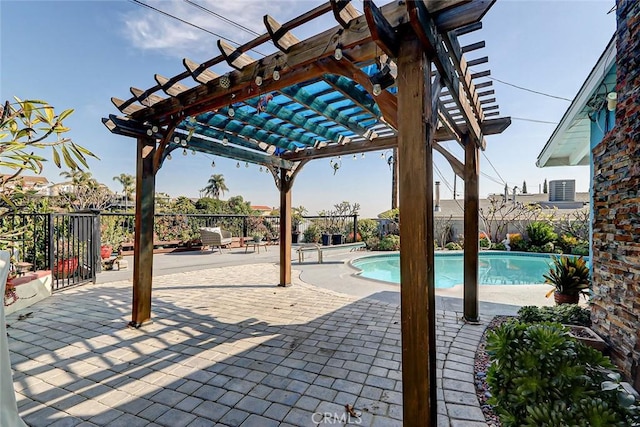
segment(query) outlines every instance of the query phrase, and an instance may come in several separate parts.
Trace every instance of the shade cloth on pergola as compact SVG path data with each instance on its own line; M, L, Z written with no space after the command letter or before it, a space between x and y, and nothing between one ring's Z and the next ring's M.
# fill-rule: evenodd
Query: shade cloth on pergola
M156 85L146 90L131 88L132 97L126 100L111 98L121 114L102 119L111 132L137 138L136 225L134 258L132 326L138 327L151 320L151 302L155 176L170 153L177 149L193 150L266 166L271 171L280 192L280 286L291 285L291 191L296 175L309 160L397 147L400 206L400 235L409 237L400 244L404 421L405 425L430 425L435 422L435 327L433 201L433 148L442 154L465 183L464 316L469 321L478 321L478 246L467 243L478 241L478 200L479 150L485 148L485 135L501 133L510 125L510 118L490 118L499 115L492 90L486 89L492 81L478 82L488 71L472 73L468 67L487 63L486 56L467 61L463 53L483 48L484 41L461 47L457 37L481 29L480 20L496 0L432 0L392 2L380 8L366 0L362 16L347 0L332 0L282 25L268 15L264 18L266 33L237 48L219 40L220 55L201 64L184 59L185 71L170 78L155 74ZM331 11L339 25L300 42L295 35L296 28ZM279 51L260 59L250 57L248 51L265 43L273 43ZM464 148L465 158L461 161L437 143L454 139ZM214 74L209 67L226 62L231 70L223 75Z

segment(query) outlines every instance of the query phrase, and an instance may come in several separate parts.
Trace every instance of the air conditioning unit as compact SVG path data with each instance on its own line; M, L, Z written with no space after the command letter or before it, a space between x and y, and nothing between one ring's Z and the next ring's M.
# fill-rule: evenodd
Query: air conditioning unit
M575 180L554 180L549 182L549 202L556 202L575 201Z

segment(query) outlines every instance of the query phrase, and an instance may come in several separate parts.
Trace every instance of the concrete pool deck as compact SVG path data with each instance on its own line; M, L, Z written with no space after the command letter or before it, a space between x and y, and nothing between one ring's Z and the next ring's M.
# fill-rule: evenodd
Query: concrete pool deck
M243 249L222 254L202 253L164 254L154 256L153 323L138 330L126 329L131 309L131 270L100 273L99 284L71 288L7 317L11 358L20 413L30 426L171 426L306 426L341 423L348 415L345 405L353 405L357 415L350 420L366 426L402 426L402 398L400 330L399 287L355 277L343 261L359 254L332 254L325 264L294 264L294 282L291 288L278 288L277 250L245 255ZM449 295L437 297L436 319L437 341L438 426L472 427L486 425L475 394L473 367L475 351L488 321L496 314L515 313L517 305L488 302L480 302L481 324L475 326L461 321L460 300ZM516 297L506 290L497 294L507 302Z

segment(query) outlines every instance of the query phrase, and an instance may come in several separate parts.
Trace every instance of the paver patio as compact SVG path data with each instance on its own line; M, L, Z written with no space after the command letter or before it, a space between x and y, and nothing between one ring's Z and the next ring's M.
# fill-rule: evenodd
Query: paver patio
M279 270L275 264L257 264L209 269L154 277L153 322L139 330L125 328L131 309L131 282L121 281L69 289L7 318L11 358L20 414L30 426L243 426L300 426L357 424L376 427L402 425L400 314L398 305L350 296L304 284L298 279L291 288L277 288ZM439 426L486 426L475 395L472 359L485 326L465 324L457 312L437 311ZM358 416L349 416L344 405L353 405Z

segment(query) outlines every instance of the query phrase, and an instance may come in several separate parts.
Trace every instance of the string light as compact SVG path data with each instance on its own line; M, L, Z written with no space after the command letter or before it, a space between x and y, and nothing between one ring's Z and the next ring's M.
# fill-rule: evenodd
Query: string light
M173 139L174 143L178 144L179 142L180 144L180 138L179 136L175 136Z
M373 85L373 92L374 96L378 96L381 94L382 90L382 88L380 84L377 83Z
M334 54L334 58L337 60L341 60L343 57L342 45L340 44L338 44L335 50Z
M380 154L380 158L383 159L385 158L385 156L384 152L381 152Z
M187 156L187 150L185 149L183 149L183 154L182 152L183 156Z
M260 165L259 172L263 172L263 167L261 166Z
M353 156L353 159L354 161L357 160L357 157L355 153Z
M223 137L222 142L223 145L226 146L228 145L229 141L227 137Z
M172 159L171 154L168 154L166 157L167 160L171 160Z
M245 167L248 168L249 168L249 163L247 162L245 162Z
M216 164L214 159L211 164L211 167L214 168L216 167Z
M365 154L364 151L361 155L361 159L362 157L364 160L365 156Z
M226 89L230 88L231 84L231 80L228 74L226 74L222 76L219 81L221 87L225 89Z
M228 111L228 112L229 117L234 117L235 115L235 111L233 107L234 106L229 106Z
M187 145L187 141L184 139L183 138L180 142L180 144L182 147L186 147Z
M236 167L239 168L240 168L240 164L241 163L237 162Z
M196 153L195 149L192 149L191 152L192 155L196 155Z
M277 65L274 69L273 76L273 80L277 81L280 80L281 75L280 74L281 68L278 66Z

